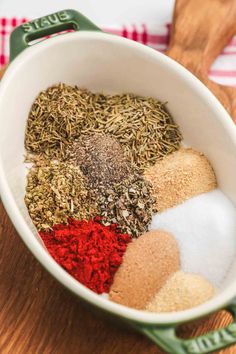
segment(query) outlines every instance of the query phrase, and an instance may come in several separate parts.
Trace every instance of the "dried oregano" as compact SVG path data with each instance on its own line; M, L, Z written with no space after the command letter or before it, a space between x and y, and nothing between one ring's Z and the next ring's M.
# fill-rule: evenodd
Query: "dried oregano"
M75 217L79 219L87 219L91 217L95 214L94 203L87 189L85 179L79 168L75 165L56 161L43 161L41 160L32 167L29 172L27 178L27 185L26 189L25 202L32 220L37 228L37 230L48 229L54 224L63 222L67 222L68 217Z
M157 211L154 206L156 200L152 197L151 186L144 180L142 175L135 173L133 175L114 186L110 189L99 190L96 201L99 212L102 217L102 222L106 225L113 223L117 223L123 232L129 233L133 237L137 237L147 230L153 214Z
M124 94L112 96L92 93L92 92L63 84L59 84L49 88L39 94L32 107L28 118L25 139L26 150L31 153L42 154L49 158L57 158L61 159L65 158L65 153L69 146L74 140L79 139L81 135L95 132L108 134L116 138L124 148L126 158L142 170L154 164L158 158L159 159L179 148L181 140L181 134L177 126L170 115L167 111L165 105L153 98L146 98L130 94Z

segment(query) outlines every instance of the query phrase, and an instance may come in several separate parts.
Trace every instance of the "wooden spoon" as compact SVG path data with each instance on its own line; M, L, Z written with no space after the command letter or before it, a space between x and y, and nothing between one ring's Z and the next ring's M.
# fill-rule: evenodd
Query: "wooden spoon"
M236 121L236 89L234 88L218 84L212 81L208 77L208 72L213 62L222 51L236 32L236 0L176 0L169 47L166 54L174 59L183 65L202 81L215 95L221 102L230 114L234 121Z

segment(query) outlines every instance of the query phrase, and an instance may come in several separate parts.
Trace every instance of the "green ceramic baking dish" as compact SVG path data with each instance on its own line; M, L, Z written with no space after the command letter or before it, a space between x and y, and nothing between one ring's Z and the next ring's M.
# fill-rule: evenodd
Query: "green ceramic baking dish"
M162 314L139 311L116 304L94 293L75 280L52 259L40 240L27 212L24 202L24 195L26 180L26 168L24 164L24 136L27 117L32 103L40 91L56 83L61 82L107 93L117 93L130 92L146 96L152 96L164 101L168 101L168 108L179 125L185 141L190 145L204 153L209 159L215 170L220 187L236 205L236 131L233 123L220 103L202 83L182 66L166 56L154 50L130 40L102 32L99 28L75 10L64 10L21 25L13 31L10 41L10 56L11 62L0 85L0 191L2 200L7 211L21 238L34 255L55 278L78 297L113 316L124 320L151 339L168 353L179 354L202 354L217 350L236 343L236 270L236 261L223 288L213 299L202 305L186 311ZM225 309L232 313L234 320L227 328L218 330L197 338L185 340L177 337L176 326L203 317L220 309ZM72 28L75 31L57 36L32 44L37 39Z

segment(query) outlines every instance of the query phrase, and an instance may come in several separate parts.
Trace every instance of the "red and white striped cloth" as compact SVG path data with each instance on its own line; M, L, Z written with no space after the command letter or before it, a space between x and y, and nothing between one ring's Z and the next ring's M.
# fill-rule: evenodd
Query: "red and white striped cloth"
M168 46L170 25L166 24L155 29L151 29L146 25L138 26L132 25L119 28L114 27L112 28L103 28L103 30L140 42L153 48L160 51L164 51ZM210 78L215 81L226 85L235 86L236 88L236 36L232 40L217 59L209 73ZM26 18L4 18L0 18L0 67L8 63L9 55L9 36L12 30L17 26L27 21Z

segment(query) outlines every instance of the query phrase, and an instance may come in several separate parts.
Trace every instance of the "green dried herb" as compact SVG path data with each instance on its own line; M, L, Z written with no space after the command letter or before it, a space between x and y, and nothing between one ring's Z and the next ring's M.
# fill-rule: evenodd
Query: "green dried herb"
M147 168L166 155L173 152L179 148L181 141L181 134L177 126L170 115L167 111L165 105L153 98L146 98L130 94L124 94L112 96L100 94L95 94L91 92L63 84L60 84L49 88L39 94L32 107L28 118L25 139L25 144L26 150L30 153L34 153L41 154L48 158L64 159L69 145L75 140L78 140L83 134L100 133L105 133L116 138L124 148L126 158L141 170Z
M80 219L87 219L95 215L94 201L92 203L92 198L87 190L85 179L79 168L72 164L54 161L45 161L39 160L30 170L27 177L27 185L26 189L25 202L32 220L38 229L38 230L49 229L54 224L65 222L67 222L68 217L74 217Z
M101 193L100 189L96 200L99 213L102 217L102 222L106 225L113 223L117 223L123 232L129 233L133 237L137 237L148 230L148 226L152 218L152 216L156 211L154 205L156 200L152 197L151 186L144 180L142 175L136 173L123 181L117 184L111 189L106 189Z

